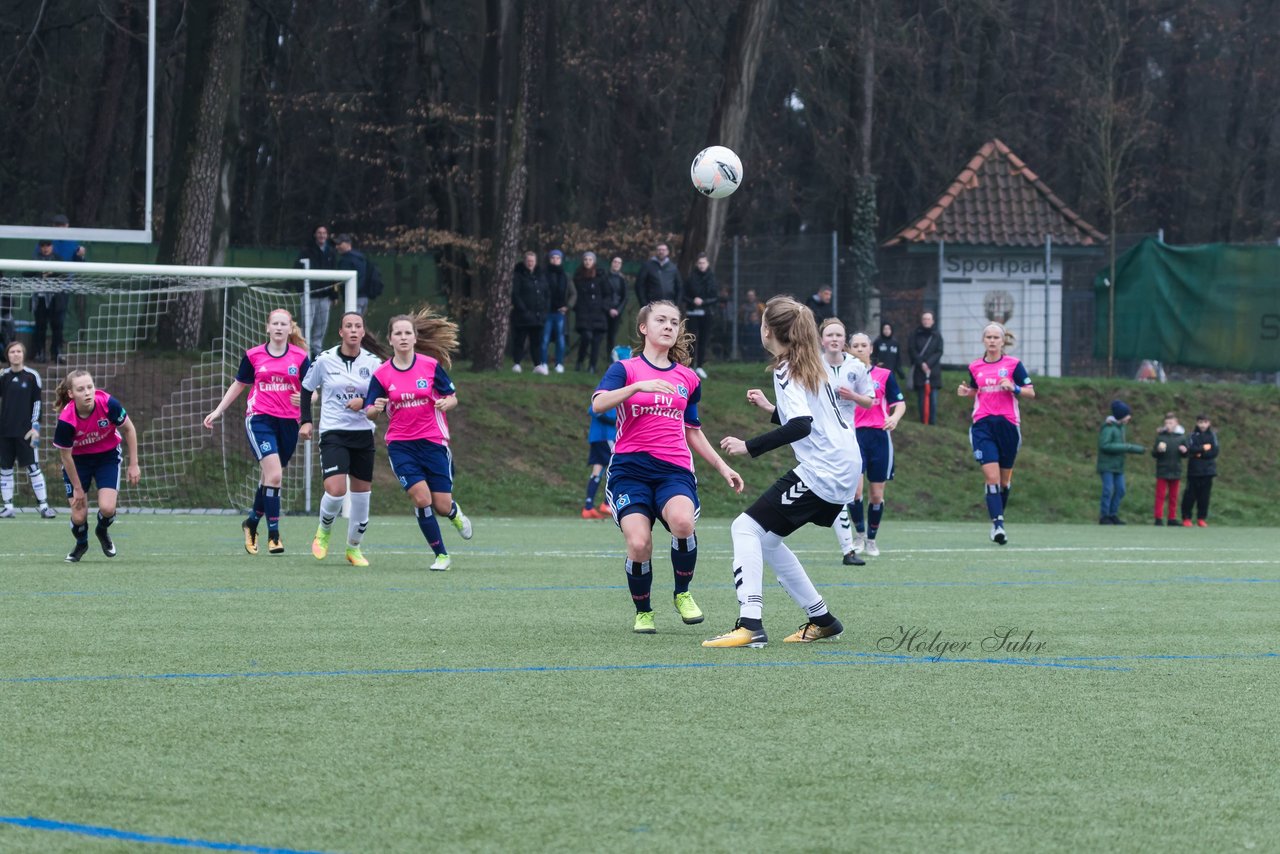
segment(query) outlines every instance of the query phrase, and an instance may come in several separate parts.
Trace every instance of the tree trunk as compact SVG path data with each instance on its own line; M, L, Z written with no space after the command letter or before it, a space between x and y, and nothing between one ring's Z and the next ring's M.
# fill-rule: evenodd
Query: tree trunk
M752 93L771 21L777 4L775 0L742 0L732 23L725 50L724 77L708 131L708 144L720 144L740 153L744 139ZM698 253L705 251L714 266L729 206L726 200L712 201L695 193L686 224L679 265L685 274L691 269ZM744 173L750 175L749 167L744 164Z
M158 255L160 263L203 265L210 263L215 211L221 183L225 132L234 76L242 49L247 0L192 0L189 5L188 42L181 113L175 136L175 161L166 208L165 224ZM203 295L195 292L176 299L168 323L162 326L173 345L181 349L198 348L203 311Z
M479 370L496 370L503 364L510 327L512 279L521 237L524 205L528 181L527 152L529 122L535 110L533 102L533 82L540 54L543 16L543 0L527 0L521 30L518 96L503 172L501 231L495 244L488 278L489 286L484 302L485 333L474 357L474 367Z
M129 65L131 41L140 22L133 0L122 0L117 13L110 17L110 37L100 93L96 100L83 171L81 175L82 185L73 214L76 225L98 225L102 206L109 159L115 155L115 130L120 116ZM130 222L126 226L137 229L141 224Z

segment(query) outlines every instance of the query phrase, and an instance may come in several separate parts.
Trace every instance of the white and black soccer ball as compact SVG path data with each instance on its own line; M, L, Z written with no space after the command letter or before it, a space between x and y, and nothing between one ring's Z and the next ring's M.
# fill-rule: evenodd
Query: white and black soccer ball
M690 170L690 174L693 185L700 193L711 198L723 198L733 193L741 184L743 173L741 159L731 150L723 146L711 146L701 151L693 160Z

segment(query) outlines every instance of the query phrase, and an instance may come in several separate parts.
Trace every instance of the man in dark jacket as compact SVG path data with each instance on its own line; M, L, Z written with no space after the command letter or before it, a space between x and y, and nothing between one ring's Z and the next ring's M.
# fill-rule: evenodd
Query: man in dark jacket
M833 287L824 285L814 294L810 296L806 303L814 315L817 325L820 329L824 321L836 316L836 311L833 301Z
M539 373L546 374L548 352L554 335L556 347L555 373L564 373L563 361L566 349L565 325L569 310L573 308L576 296L572 282L568 278L563 268L563 252L557 248L548 254L548 266L543 272L549 293L550 303L545 318L541 343L542 360Z
M1216 476L1216 459L1219 453L1219 442L1207 414L1199 414L1196 419L1196 427L1184 440L1180 449L1187 459L1187 487L1182 498L1181 513L1183 527L1192 527L1191 515L1194 507L1198 527L1207 527L1210 497L1213 481Z
M616 345L617 332L622 321L622 317L627 301L627 282L622 272L623 262L622 257L614 257L611 262L609 271L607 275L607 296L608 312L606 336L607 353L612 353Z
M597 266L597 255L592 251L583 252L582 263L574 274L574 289L576 294L575 313L575 328L578 334L578 345L577 370L582 371L589 360L590 372L598 375L599 351L607 329L608 309L608 287L606 274Z
M312 282L307 308L310 312L310 339L309 343L312 359L316 358L323 346L323 341L329 322L330 306L337 293L337 288L332 282ZM296 266L313 270L332 270L336 268L337 253L326 226L320 225L315 228L312 241L301 250Z
M640 306L659 300L665 300L674 303L677 307L681 306L683 283L675 264L670 257L669 247L665 244L658 244L655 249L655 254L642 267L635 284L636 295Z
M924 312L921 317L921 324L913 334L909 343L908 356L913 366L913 387L916 391L922 423L936 424L938 390L943 382L939 368L943 353L943 339L935 327L934 315L930 312ZM927 413L926 419L926 385L929 386Z
M362 252L353 249L353 240L350 234L339 234L334 242L338 256L335 270L354 270L357 274L357 305L356 310L362 317L366 315L369 302L378 295L372 292L373 267L371 262ZM340 284L339 289L339 301L342 297Z
M541 270L537 267L537 254L532 251L525 251L522 263L516 265L513 276L512 301L512 324L513 372L522 373L521 363L526 343L535 373L546 374L545 355L539 348L542 330L549 307L549 298L547 286Z
M707 375L704 368L705 358L708 350L715 307L719 299L719 293L714 272L710 269L708 256L704 253L698 254L694 269L685 285L683 295L684 303L683 307L687 322L687 328L695 337L695 371L699 377L705 379Z

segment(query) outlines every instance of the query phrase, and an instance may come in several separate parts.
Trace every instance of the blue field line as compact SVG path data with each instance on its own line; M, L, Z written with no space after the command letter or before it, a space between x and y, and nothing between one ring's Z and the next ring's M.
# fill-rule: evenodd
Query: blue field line
M144 834L107 827L57 821L35 817L0 816L0 825L8 825L33 830L63 832L102 839L115 840L217 851L246 852L253 854L325 854L320 851L252 845L199 839Z

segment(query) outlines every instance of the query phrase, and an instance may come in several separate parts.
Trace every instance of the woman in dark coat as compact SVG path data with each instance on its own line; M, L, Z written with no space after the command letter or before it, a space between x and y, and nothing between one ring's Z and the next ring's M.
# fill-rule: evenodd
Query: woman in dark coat
M603 271L598 267L595 253L588 251L583 253L581 266L574 272L574 287L577 296L575 308L575 325L579 340L579 349L576 368L581 372L589 359L589 370L593 373L598 373L599 352L608 328L609 294L609 284Z
M872 364L888 369L900 382L903 378L900 367L901 355L899 342L894 338L893 328L890 323L884 322L881 327L880 335L872 342Z

